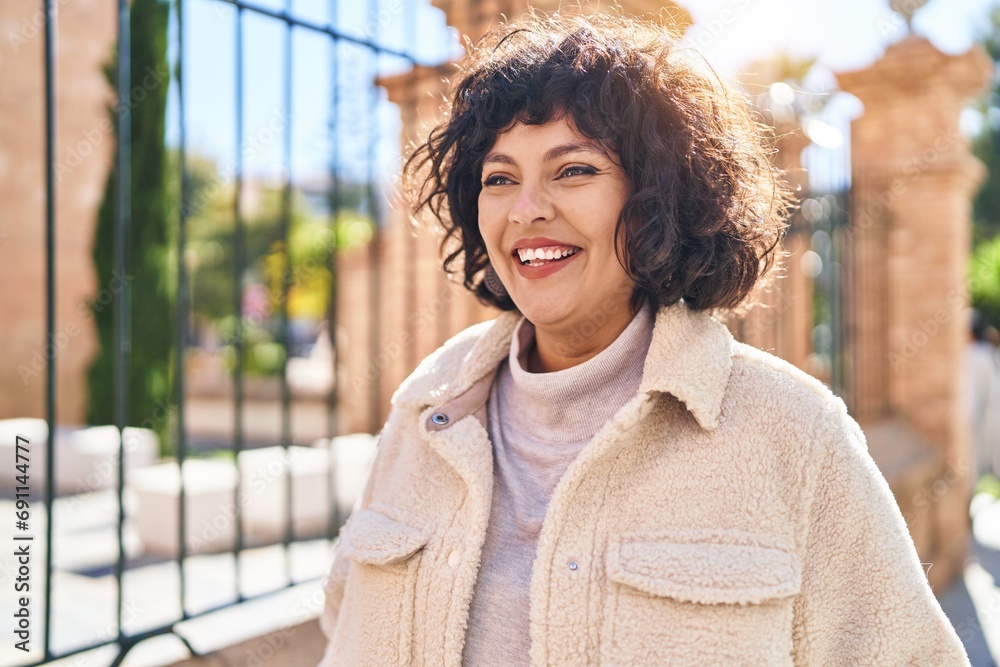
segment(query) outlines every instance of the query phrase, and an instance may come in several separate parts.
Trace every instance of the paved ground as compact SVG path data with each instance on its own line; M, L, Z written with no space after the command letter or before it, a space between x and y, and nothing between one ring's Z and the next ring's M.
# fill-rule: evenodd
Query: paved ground
M970 558L963 577L940 597L941 604L964 644L974 667L994 667L1000 657L1000 502L984 494L975 497L972 504L973 524L973 534L970 546Z

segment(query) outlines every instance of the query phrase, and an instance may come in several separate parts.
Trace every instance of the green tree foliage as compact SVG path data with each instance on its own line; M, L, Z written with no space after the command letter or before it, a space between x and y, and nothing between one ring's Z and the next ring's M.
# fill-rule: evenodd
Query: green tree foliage
M189 154L187 162L190 201L185 255L190 272L192 322L198 333L216 332L222 343L221 354L229 371L236 366L236 306L234 302L234 175L220 172L218 165L204 157ZM245 260L242 282L244 290L250 289L265 302L264 313L243 313L244 370L251 375L274 375L280 372L285 355L280 343L280 309L285 258L280 230L284 186L249 175L243 183L244 200L242 213ZM331 290L330 253L336 249L342 252L365 245L372 235L372 222L359 211L364 184L341 182L336 238L331 230L328 212L315 209L301 191L293 188L288 239L292 266L288 297L289 318L317 322L325 319ZM174 172L171 168L171 187L176 189ZM176 155L171 153L171 161L176 164Z
M993 87L978 105L983 119L982 129L972 142L973 153L987 166L987 176L974 202L973 256L970 261L968 280L971 304L980 310L994 326L1000 325L1000 76L995 76ZM1000 70L1000 4L991 9L988 27L979 41Z
M995 326L1000 324L1000 235L996 235L993 239L982 242L976 247L970 264L969 277L970 294L972 305L980 310L989 322Z
M131 222L127 234L127 280L130 286L131 345L126 388L127 406L126 425L154 428L163 442L168 431L174 326L172 270L167 267L171 256L167 219L168 204L165 183L165 113L169 75L166 57L169 4L155 0L134 0L131 7L130 87L126 109L131 119ZM114 357L113 306L96 300L90 303L101 347L87 372L88 394L87 421L92 424L108 424L114 422ZM116 174L114 169L108 177L99 215L93 254L99 289L114 288L114 233L117 210ZM115 54L104 71L113 88L117 82ZM126 111L115 104L110 113L114 119Z
M972 144L974 153L987 167L987 176L974 202L974 239L977 244L991 239L1000 234L1000 78L995 77L993 88L984 98L980 107L984 119L983 128ZM1000 5L991 10L989 29L982 37L981 44L1000 69Z

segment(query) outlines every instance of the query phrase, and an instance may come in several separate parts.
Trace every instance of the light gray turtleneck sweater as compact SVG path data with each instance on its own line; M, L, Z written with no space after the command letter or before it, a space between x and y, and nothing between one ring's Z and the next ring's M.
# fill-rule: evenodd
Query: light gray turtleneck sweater
M488 400L488 423L494 458L494 482L491 513L470 610L463 660L464 667L515 666L529 664L529 587L538 538L552 493L566 469L592 437L638 391L656 314L648 300L615 341L594 357L568 369L545 373L526 372L527 357L534 341L534 325L523 317L513 331L509 356L498 369Z

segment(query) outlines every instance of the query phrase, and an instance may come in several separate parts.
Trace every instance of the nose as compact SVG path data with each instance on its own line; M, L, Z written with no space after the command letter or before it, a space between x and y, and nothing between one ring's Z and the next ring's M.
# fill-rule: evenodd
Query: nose
M554 214L552 202L544 187L524 184L521 188L516 199L507 216L510 222L520 224L528 224L552 219Z

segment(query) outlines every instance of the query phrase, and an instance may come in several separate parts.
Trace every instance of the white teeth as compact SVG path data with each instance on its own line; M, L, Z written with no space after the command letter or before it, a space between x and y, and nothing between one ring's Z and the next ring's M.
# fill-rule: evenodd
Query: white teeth
M527 249L518 249L518 254L519 258L522 263L531 262L535 260L542 261L551 261L567 257L579 252L580 248L572 247L551 247L547 248ZM534 265L542 265L540 264L531 264Z

